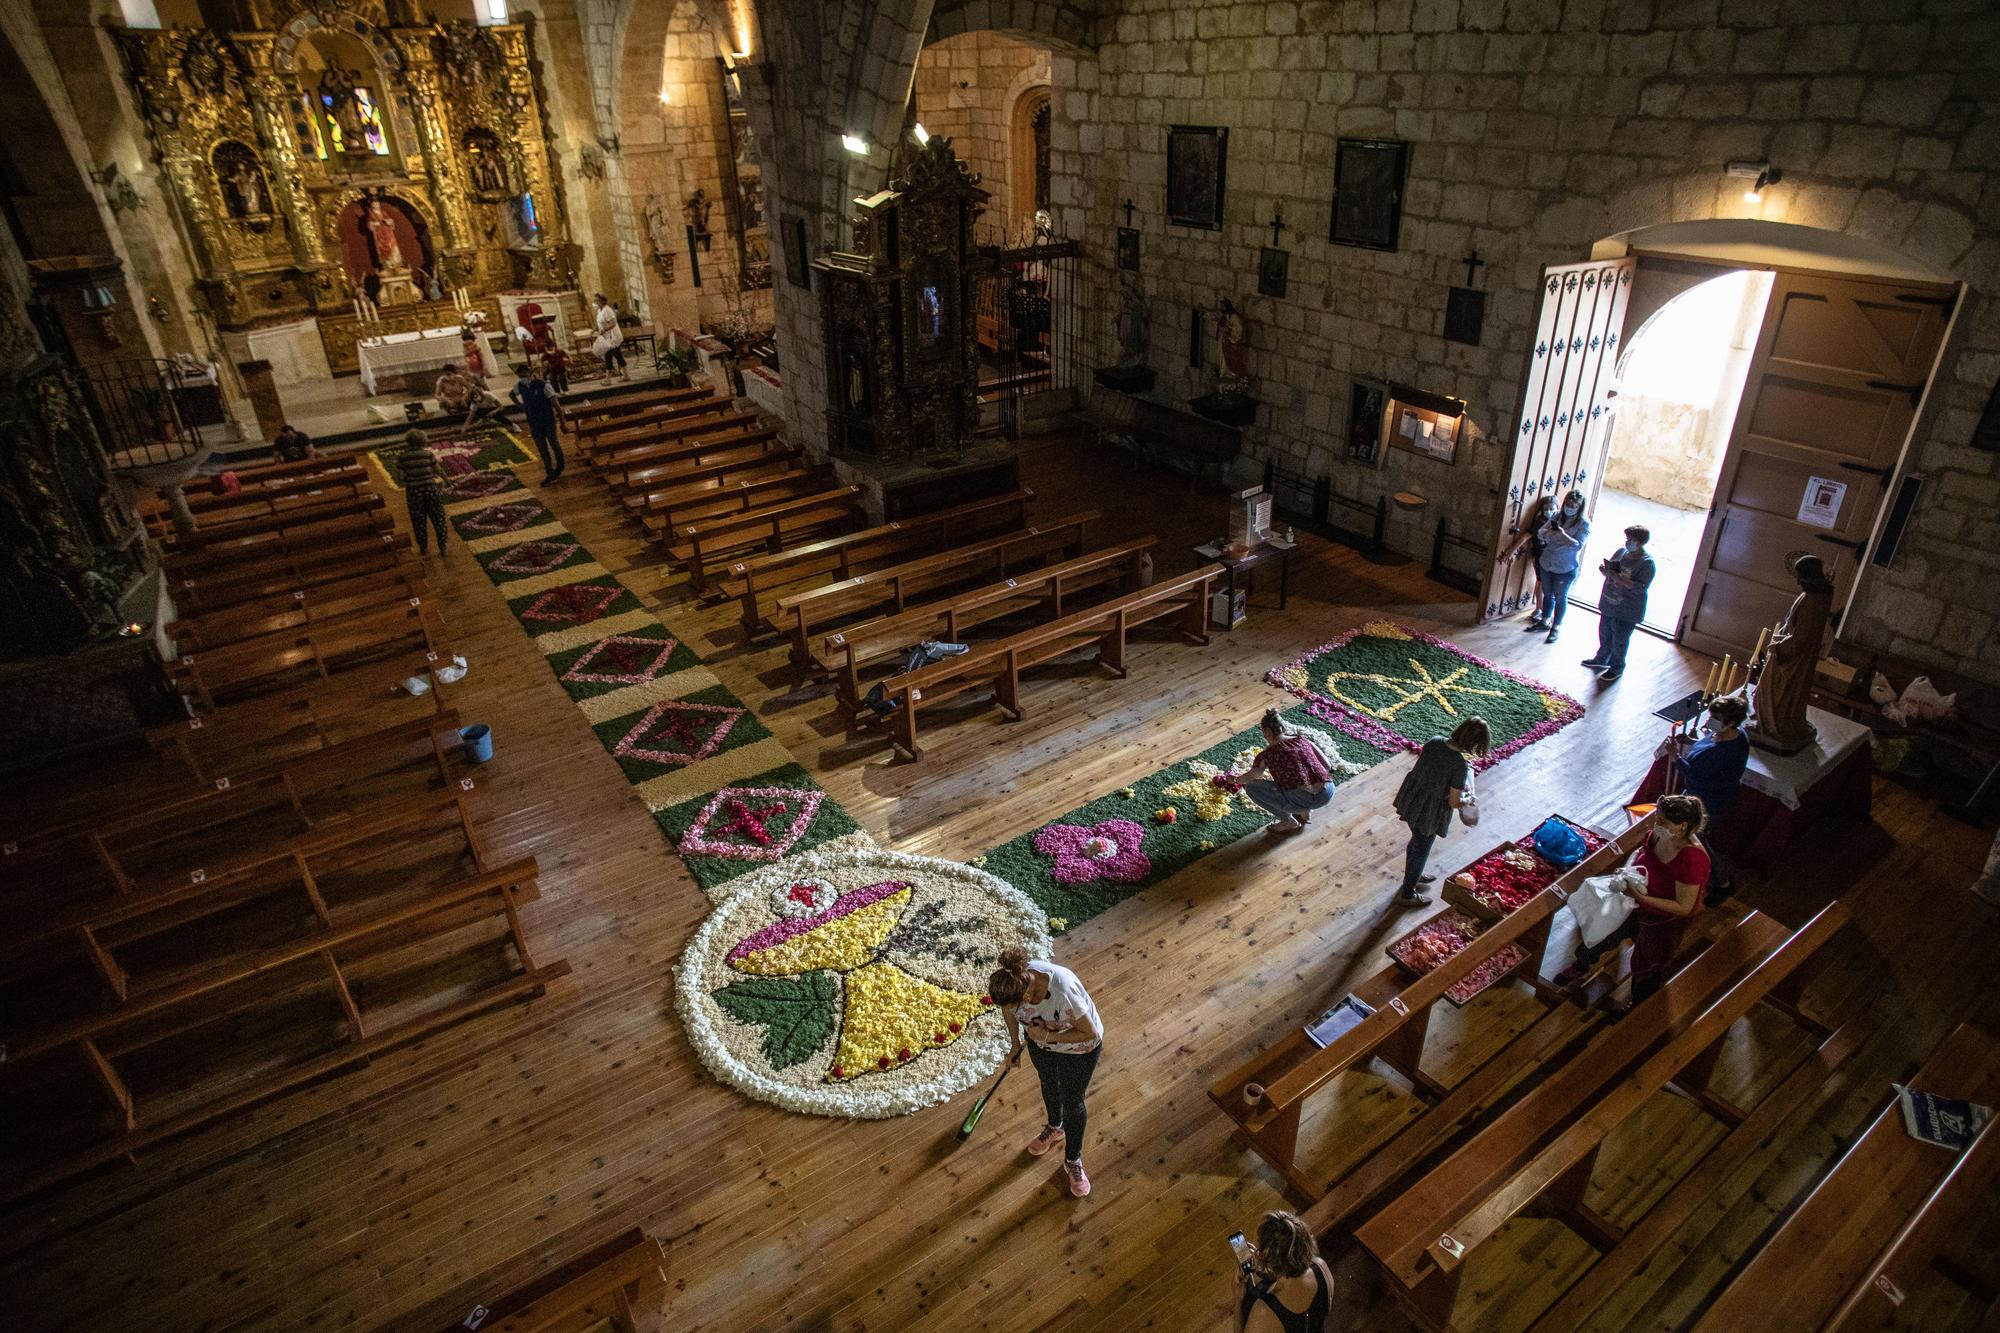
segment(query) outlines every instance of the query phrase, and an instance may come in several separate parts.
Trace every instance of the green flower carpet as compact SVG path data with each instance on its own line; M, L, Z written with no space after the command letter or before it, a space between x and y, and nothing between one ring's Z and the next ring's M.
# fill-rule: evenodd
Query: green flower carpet
M808 849L864 844L869 839L743 702L722 685L689 647L575 539L529 487L509 471L477 470L447 477L445 513L526 632L706 893L716 898L728 880Z
M1582 718L1585 708L1571 697L1470 654L1448 642L1406 626L1380 620L1365 624L1266 674L1270 682L1308 700L1308 712L1344 734L1389 751L1418 749L1429 739L1447 734L1467 716L1483 717L1492 731L1493 750L1478 766L1483 769Z
M1228 844L1265 828L1273 818L1246 798L1214 783L1216 775L1242 773L1266 741L1254 726L1116 792L1087 803L972 860L973 864L1007 881L1044 909L1052 935L1070 929ZM1336 767L1335 782L1345 782L1390 757L1393 751L1327 728L1302 705L1283 714L1289 724L1312 735Z
M530 455L517 437L504 427L491 423L467 429L449 426L425 430L447 486L470 476L509 468L530 461ZM368 458L390 487L402 489L396 458L404 446L399 437L395 442L369 451Z

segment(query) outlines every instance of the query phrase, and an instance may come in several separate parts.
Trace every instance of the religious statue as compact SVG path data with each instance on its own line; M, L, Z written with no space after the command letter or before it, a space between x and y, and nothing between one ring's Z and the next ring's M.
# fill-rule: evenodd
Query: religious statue
M1116 332L1120 349L1119 359L1115 364L1122 369L1146 365L1149 342L1149 315L1148 308L1136 282L1128 280L1123 287L1120 306L1116 319Z
M216 155L216 167L226 210L233 218L259 218L271 214L269 195L264 176L250 150L239 144L227 143L218 148Z
M712 206L707 199L703 187L698 189L684 201L683 215L694 241L704 251L710 250L710 227L709 222Z
M367 205L365 225L373 248L378 269L384 272L406 268L393 220L380 199L371 199Z
M1834 586L1820 557L1796 551L1786 555L1786 567L1801 588L1768 644L1752 696L1752 708L1747 734L1754 745L1783 754L1793 754L1817 742L1817 732L1806 715L1812 683L1831 615Z
M497 153L482 140L469 138L466 145L470 159L469 172L474 191L482 195L505 195L508 191L504 168Z
M361 152L367 149L366 128L356 94L361 76L357 70L341 71L337 66L329 65L319 78L317 90L324 105L341 133L343 149L348 152Z
M1224 298L1219 305L1216 323L1216 336L1222 369L1218 385L1218 393L1245 395L1250 387L1247 356L1247 324L1228 299Z

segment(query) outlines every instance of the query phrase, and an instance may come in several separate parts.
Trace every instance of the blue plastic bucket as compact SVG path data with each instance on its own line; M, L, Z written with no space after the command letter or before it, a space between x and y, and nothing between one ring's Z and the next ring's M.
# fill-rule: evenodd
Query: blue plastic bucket
M493 754L493 742L490 728L484 724L476 724L462 729L460 733L461 742L467 761L474 763L483 763L489 761Z

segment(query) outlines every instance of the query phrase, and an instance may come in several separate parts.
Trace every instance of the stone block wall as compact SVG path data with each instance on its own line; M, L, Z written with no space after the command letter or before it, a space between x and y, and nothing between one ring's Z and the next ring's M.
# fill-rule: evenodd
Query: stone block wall
M2000 11L1978 0L1434 0L1121 0L1098 20L1094 83L1077 58L1058 54L1054 69L1059 189L1074 199L1071 229L1107 255L1127 197L1136 203L1162 399L1182 401L1209 386L1185 368L1189 308L1231 299L1249 319L1252 369L1265 402L1254 450L1365 498L1409 488L1432 502L1420 520L1397 515L1391 542L1422 553L1440 513L1459 531L1492 540L1542 266L1588 259L1596 242L1634 228L1695 219L1755 217L1853 233L1964 279L1970 290L1909 464L1933 478L1894 569L1869 571L1847 626L1850 636L1992 676L2000 671L2000 458L1965 446L2000 364L2000 106L1989 71L2000 64ZM1352 376L1387 377L1470 400L1468 442L1449 466L1396 449L1375 469L1346 463L1335 445ZM1399 138L1412 145L1399 248L1389 254L1328 243L1335 141L1342 137ZM1225 227L1201 232L1164 221L1166 126L1178 123L1229 127ZM1450 344L1440 336L1446 296L1476 248L1487 301L1481 345ZM1287 298L1256 295L1256 260L1280 208L1291 258ZM1754 206L1721 170L1728 159L1771 160L1786 176ZM1110 271L1096 262L1094 306L1111 305ZM1108 320L1098 320L1098 365L1113 358Z
M954 153L978 175L990 198L981 226L1019 228L1032 220L1032 209L1016 207L1017 174L1032 170L1032 162L1017 161L1016 110L1030 91L1050 87L1050 50L991 31L975 31L933 42L925 47L916 67L915 92L918 117L930 134L950 139Z

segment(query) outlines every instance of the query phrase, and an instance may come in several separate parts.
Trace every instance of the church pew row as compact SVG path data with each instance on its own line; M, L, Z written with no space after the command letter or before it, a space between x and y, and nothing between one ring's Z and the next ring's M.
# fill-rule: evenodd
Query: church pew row
M644 464L603 473L607 485L621 503L630 506L649 491L676 484L691 471L730 462L746 462L756 458L794 457L796 451L784 442L775 426L753 425L723 431L707 436L686 439L676 448Z
M1904 1300L1978 1204L1991 1200L2000 1176L2000 1141L1991 1122L1968 1148L1956 1155L1910 1136L1894 1098L1737 1271L1694 1326L1696 1333L1727 1333L1752 1327L1766 1333L1852 1333L1888 1327ZM2000 1038L1972 1022L1955 1028L1909 1081L1911 1088L1988 1105L2000 1100Z
M797 592L778 595L761 620L787 637L793 662L809 667L814 640L825 636L835 625L858 618L898 613L910 607L913 597L959 590L978 580L998 579L1035 568L1052 556L1063 559L1081 555L1087 544L1087 526L1102 515L1095 508L953 547L939 553L882 567Z
M350 454L322 454L317 456L293 462L274 461L257 465L232 467L241 485L246 488L296 480L342 471L356 465L356 459Z
M1831 1032L1801 1014L1791 1003L1815 954L1848 923L1848 911L1835 901L1794 932L1755 912L1743 917L1621 1021L1598 1033L1583 1051L1526 1092L1458 1149L1356 1230L1356 1240L1373 1259L1399 1301L1424 1327L1449 1331L1466 1258L1514 1217L1537 1205L1552 1210L1593 1247L1617 1253L1630 1234L1584 1202L1592 1170L1605 1139L1656 1095L1672 1089L1734 1129L1755 1116L1760 1107L1738 1108L1722 1102L1707 1084L1729 1030L1760 1004L1771 1004L1801 1024L1820 1047L1811 1058L1813 1085L1829 1076L1857 1044L1852 1029Z
M1511 975L1525 981L1549 1006L1547 1033L1567 1038L1583 1027L1577 1009L1541 983L1536 971L1546 946L1552 918L1580 882L1614 868L1649 835L1651 814L1559 876L1547 889L1490 927L1440 967L1413 979L1393 960L1351 991L1375 1012L1322 1049L1297 1028L1213 1085L1208 1095L1235 1124L1251 1147L1282 1177L1294 1202L1309 1207L1308 1220L1323 1234L1365 1201L1335 1194L1348 1172L1330 1182L1307 1175L1296 1160L1300 1127L1310 1099L1334 1089L1339 1077L1379 1059L1431 1100L1445 1104L1462 1089L1476 1096L1485 1070L1467 1076L1458 1088L1447 1088L1422 1067L1432 1010L1457 983L1518 942L1526 956ZM1350 1169L1370 1166L1363 1180L1399 1173L1436 1145L1420 1134L1404 1144L1384 1144L1382 1161L1350 1164ZM1531 1039L1515 1056L1540 1047ZM1330 1212L1329 1201L1339 1197L1339 1213Z
M707 388L664 389L615 398L596 398L568 406L567 416L580 448L588 453L598 437L611 431L642 423L647 414L668 409L683 404L708 400L715 395Z
M388 513L382 495L370 490L357 495L317 500L275 513L257 514L237 521L202 527L193 533L163 540L163 547L168 565L202 557L221 558L252 551L268 543L294 540L328 525L363 516Z
M652 511L652 506L707 489L720 489L736 482L786 474L807 466L801 450L776 438L775 429L767 437L762 427L751 439L736 442L664 471L657 477L647 477L640 486L620 488L616 497L629 515L642 516Z
M945 550L963 541L1010 533L1025 526L1027 506L1035 492L1025 489L806 543L789 543L784 549L744 558L732 564L718 589L740 602L740 623L753 638L769 633L779 597L786 591L839 580Z
M428 600L412 597L394 606L344 615L297 629L269 634L178 658L171 666L174 677L183 694L194 696L202 710L213 710L220 700L285 686L303 676L329 677L339 670L415 647L443 659L441 632Z
M379 504L366 509L327 517L314 517L291 527L242 536L197 549L163 551L162 566L171 586L179 590L217 581L241 578L248 570L265 570L284 562L295 568L310 566L322 552L348 553L368 542L395 549L408 545L408 538L398 533L390 512Z
M1145 586L1154 538L1149 536L885 615L865 620L824 637L811 659L811 666L833 677L836 701L848 712L859 706L863 671L899 659L907 648L923 639L963 642L970 630L998 620L1029 616L1042 620L1058 619L1076 609L1071 598L1109 585L1130 593Z
M193 843L189 865L210 863L225 844L231 823L246 824L254 835L266 835L274 822L299 832L342 817L368 800L382 801L384 786L413 795L450 784L460 743L460 718L455 709L446 709L409 718L303 753L288 754L205 782L180 776L64 817L44 811L36 825L10 829L1 874L10 886L29 882L41 899L96 890L127 894L175 844Z
M64 1059L89 1074L112 1115L113 1133L93 1144L69 1150L11 1177L4 1197L18 1198L399 1046L503 1003L539 996L570 968L565 960L537 963L521 923L518 908L539 897L532 858L443 886L425 886L411 899L351 913L336 921L315 902L315 928L290 941L219 958L211 965L115 1009L18 1046L7 1067L8 1101L24 1096L23 1066ZM117 1061L159 1048L183 1051L207 1024L235 1030L251 1019L286 1025L286 1035L296 1040L325 1031L323 1022L300 1023L287 1012L309 985L317 995L337 1004L344 1031L339 1038L317 1040L310 1055L258 1062L247 1075L217 1076L211 1063L195 1066L209 1081L161 1092L157 1110L142 1090L129 1085ZM467 951L467 933L476 931L491 938L471 942L482 951L510 943L516 960L500 977L467 989L451 959ZM400 968L394 1011L378 1015L363 1007L351 978L358 968L391 960ZM421 960L434 975L421 1007L405 992L409 968Z
M838 485L829 468L791 466L784 470L722 482L703 483L648 493L649 506L639 516L647 534L669 544L680 539L686 528L826 491Z
M184 497L200 529L212 531L253 518L283 513L322 502L358 497L372 489L365 468L351 462L343 468L310 476L245 487L232 495L198 491ZM161 505L147 510L145 517L150 531L156 538L169 539L175 535L171 510Z
M196 616L220 611L245 602L264 600L330 583L378 573L421 571L421 562L385 512L321 533L316 541L301 542L296 551L286 544L259 554L185 562L169 569L168 592L181 616Z
M684 525L673 539L661 542L669 561L686 572L691 587L700 594L715 591L718 579L742 560L754 555L774 553L824 536L852 531L864 516L862 488L851 484L764 505L701 523Z
M1223 572L1221 565L1207 565L1189 573L1116 598L1089 609L972 649L966 653L886 681L886 696L895 706L890 718L895 747L912 758L920 757L917 715L922 708L974 690L991 689L994 702L1014 719L1025 715L1018 698L1021 671L1085 649L1096 648L1098 660L1121 678L1127 675L1126 650L1129 630L1172 617L1179 632L1194 643L1207 644L1208 595Z
M594 434L584 452L592 461L600 464L617 454L671 439L701 428L701 423L741 414L746 411L725 395L685 402L647 414L643 419L613 424L614 428Z
M358 612L377 610L424 597L427 592L427 581L419 571L402 565L305 588L296 587L203 614L183 616L165 627L178 651L184 654L205 651L265 635L303 627Z
M662 1333L664 1306L666 1291L665 1256L662 1244L635 1227L477 1309L486 1315L479 1327L482 1333ZM439 1333L461 1333L471 1322L470 1317Z
M594 461L600 474L614 490L622 492L636 484L633 474L654 466L676 464L699 452L701 446L716 447L716 442L726 437L746 435L760 428L762 423L755 412L733 411L694 418L659 429L644 441L602 451Z

